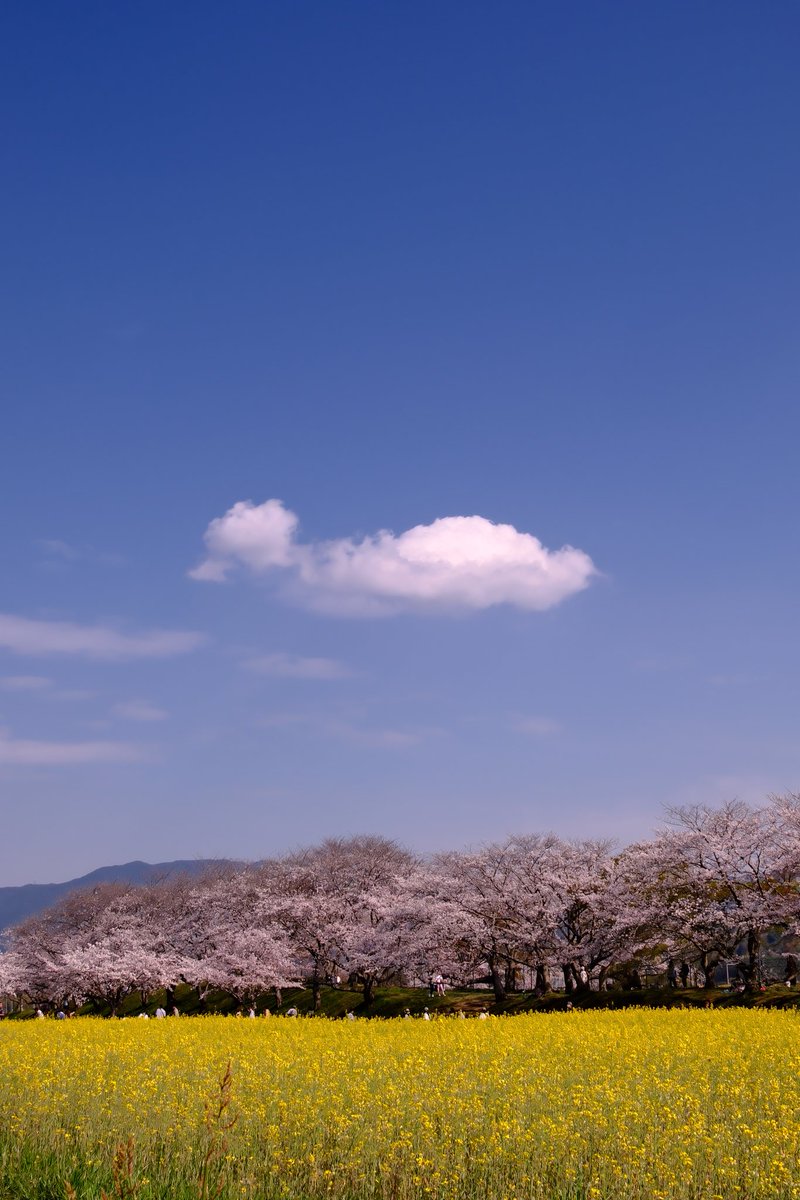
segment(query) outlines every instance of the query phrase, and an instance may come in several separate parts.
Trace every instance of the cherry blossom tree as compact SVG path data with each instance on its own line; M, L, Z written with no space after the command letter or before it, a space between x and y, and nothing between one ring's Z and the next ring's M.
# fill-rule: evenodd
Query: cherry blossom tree
M520 959L517 932L509 913L509 897L511 870L504 846L491 845L475 851L447 852L436 856L428 870L429 899L433 912L433 929L437 935L432 944L442 953L442 934L457 934L466 954L489 979L497 1002L505 999L512 965Z
M239 1001L253 999L258 992L297 985L299 973L298 956L273 913L264 910L263 893L253 870L245 869L204 883L193 892L195 904L191 913L192 952L186 955L185 978L202 992L210 988L226 991Z
M737 961L747 988L757 987L760 975L760 955L764 933L786 919L791 869L781 848L780 821L773 820L767 810L751 808L737 801L714 808L703 805L671 810L671 825L652 839L628 848L622 857L625 886L639 926L640 946L675 957L686 957L698 965L707 988L713 986L719 961Z
M171 1004L179 982L197 988L202 1002L211 990L223 990L241 1003L263 991L307 982L318 1010L324 983L341 974L362 987L368 1005L377 987L397 978L423 979L439 972L460 983L489 982L499 1002L526 971L535 975L535 991L546 992L552 972L561 971L567 992L585 991L647 959L661 966L669 958L695 963L711 987L719 961L738 961L741 977L748 988L759 985L763 949L767 939L787 957L787 978L796 972L796 945L800 932L800 796L789 793L754 809L738 803L673 810L669 826L616 854L607 841L566 841L551 834L521 835L475 849L440 853L423 862L388 839L371 836L336 839L251 866L222 865L201 879L175 878L139 887L113 883L76 892L10 931L7 951L0 957L0 991L58 1007L88 999L116 1013L126 996L164 989Z
M87 979L75 968L74 955L99 939L103 915L120 904L127 888L118 884L103 884L93 888L71 893L49 909L26 920L12 931L10 952L17 992L27 996L35 1003L53 1007L77 1003L92 993L87 990Z
M541 869L542 887L546 901L545 922L549 923L552 936L551 956L560 963L566 991L588 991L595 976L600 987L611 965L627 956L630 948L625 925L619 910L617 895L617 863L609 841L588 839L570 842L558 841L551 846Z
M322 981L340 972L362 984L365 1003L370 1004L376 984L396 970L397 956L393 949L397 939L391 920L391 896L399 892L401 881L414 867L414 857L391 840L375 836L361 836L348 839L327 839L323 844L296 852L276 866L271 865L272 879L267 886L279 918L296 950L304 957L315 1009L319 1009Z

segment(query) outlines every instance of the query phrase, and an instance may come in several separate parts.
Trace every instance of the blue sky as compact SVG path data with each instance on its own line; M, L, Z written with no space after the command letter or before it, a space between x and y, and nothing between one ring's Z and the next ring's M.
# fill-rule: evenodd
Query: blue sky
M650 830L668 804L800 789L800 647L797 636L798 267L800 198L798 12L794 4L238 4L17 5L4 16L0 52L4 129L2 352L0 675L0 884L67 878L105 862L203 855L260 856L331 834L379 831L426 850L537 829L631 839ZM229 510L245 501L253 540L237 550ZM211 578L193 578L217 519ZM297 529L270 543L269 513ZM435 525L441 518L477 516L492 524Z

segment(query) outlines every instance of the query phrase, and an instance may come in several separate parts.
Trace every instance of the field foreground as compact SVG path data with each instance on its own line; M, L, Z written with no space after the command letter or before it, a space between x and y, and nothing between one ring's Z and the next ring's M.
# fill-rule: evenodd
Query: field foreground
M24 1200L108 1197L177 1200L192 1197L387 1200L527 1197L538 1200L707 1200L800 1197L800 1027L793 1011L678 1011L627 1010L502 1018L370 1021L205 1018L138 1021L3 1022L0 1026L0 1196Z

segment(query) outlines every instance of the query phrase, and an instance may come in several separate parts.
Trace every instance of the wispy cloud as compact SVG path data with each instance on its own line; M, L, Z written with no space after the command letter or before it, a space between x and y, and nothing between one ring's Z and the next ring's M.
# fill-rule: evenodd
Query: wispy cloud
M129 743L108 741L62 742L15 738L8 731L0 730L0 765L46 766L51 765L75 765L93 763L115 763L139 761L147 757L144 748Z
M256 719L255 724L260 727L268 729L275 728L285 728L293 726L313 723L313 719L304 714L286 712L288 713L273 713L260 716Z
M134 700L132 701L116 703L113 708L114 715L123 719L141 722L159 722L167 719L169 715L167 711L145 701Z
M40 539L35 543L45 556L45 561L48 565L74 563L92 563L104 566L120 567L126 565L126 559L122 555L97 550L90 546L81 545L77 546L60 539Z
M747 675L740 673L718 673L708 676L707 683L714 687L720 688L737 687L745 685L748 681Z
M663 796L664 807L702 804L717 805L734 800L739 800L756 805L763 803L765 796L791 792L795 786L793 778L743 773L739 774L708 774L686 782Z
M257 574L272 574L283 580L287 594L309 607L336 615L389 615L406 611L478 610L505 603L526 610L544 610L585 588L598 572L587 554L568 545L551 552L534 536L507 524L496 524L481 516L451 516L397 534L384 530L358 540L351 538L304 544L297 539L299 520L279 499L272 499L258 505L242 500L208 526L205 535L208 556L189 573L193 579L222 582L237 565Z
M560 732L562 727L559 722L551 718L543 716L518 716L513 723L514 729L518 732L537 737L550 737Z
M260 674L272 677L308 680L335 680L349 677L352 673L346 664L334 659L323 657L305 657L279 652L249 659L244 664L247 668Z
M32 619L9 614L0 614L0 645L20 655L40 656L55 655L75 655L97 660L113 661L142 658L165 658L190 652L206 642L205 635L196 632L175 630L151 630L131 633L104 626Z
M326 732L335 737L364 746L391 749L404 749L420 744L433 731L411 730L404 730L389 728L375 728L359 726L345 721L327 721L324 726Z
M35 675L18 675L0 677L0 688L5 691L28 692L39 692L52 688L52 680L46 677Z
M11 692L26 693L43 698L48 701L77 702L88 700L95 696L96 692L86 689L56 687L53 680L47 677L35 675L0 676L0 690Z
M339 718L291 712L280 712L263 715L254 722L260 727L267 729L283 729L306 726L320 734L366 747L401 749L417 745L430 737L440 735L440 729L403 729L372 727Z
M692 660L688 655L681 653L656 653L636 658L631 665L635 671L651 673L668 673L688 670L692 665Z
M65 542L59 539L39 539L36 544L40 550L44 552L47 556L67 562L71 562L75 561L80 557L76 548Z

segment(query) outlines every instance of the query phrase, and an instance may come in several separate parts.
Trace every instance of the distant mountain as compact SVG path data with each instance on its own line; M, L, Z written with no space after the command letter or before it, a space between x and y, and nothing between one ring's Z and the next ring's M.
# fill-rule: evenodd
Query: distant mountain
M194 859L151 864L139 860L120 865L101 867L81 877L61 883L43 884L32 884L0 888L0 932L18 923L27 917L43 910L71 891L106 882L123 882L142 884L176 874L198 874L223 860Z

